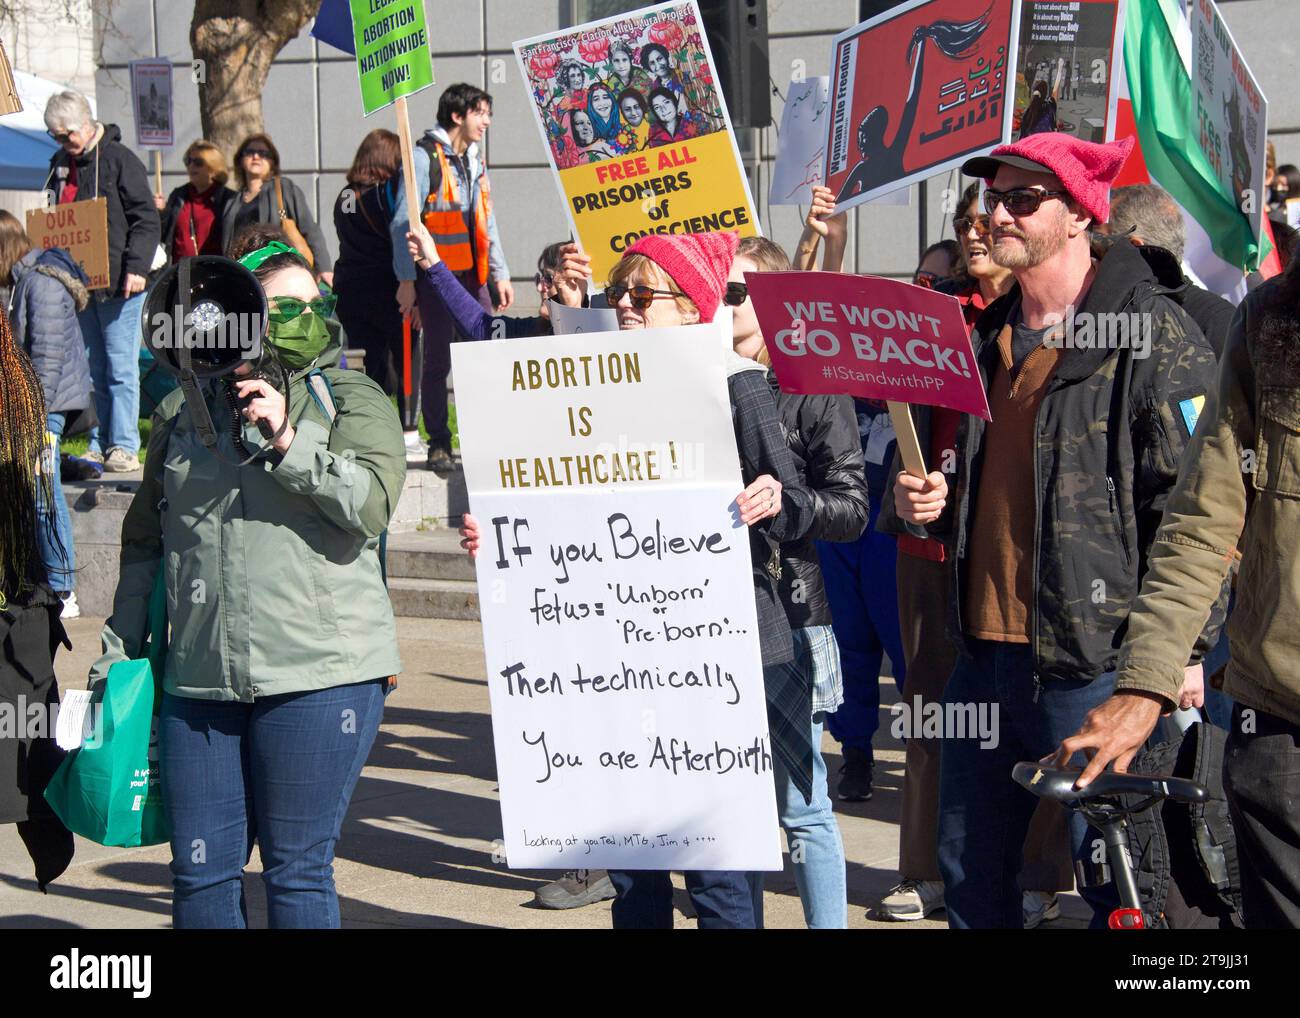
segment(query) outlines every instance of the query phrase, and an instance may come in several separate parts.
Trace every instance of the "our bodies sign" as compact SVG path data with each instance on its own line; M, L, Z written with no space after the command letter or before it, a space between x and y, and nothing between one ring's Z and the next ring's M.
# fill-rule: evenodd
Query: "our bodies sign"
M592 256L594 278L602 280L627 247L647 233L737 231L746 236L759 233L758 219L694 0L657 6L513 44L570 221L583 249Z
M781 273L746 273L746 281L777 377L784 391L800 393L836 393L894 402L933 405L990 418L988 402L958 301L953 297L896 280L836 273L785 272Z
M834 38L830 82L831 108L827 118L826 185L837 194L837 207L842 211L957 165L972 156L986 153L1010 136L1013 73L1020 0L911 0Z
M454 345L462 447L471 508L485 529L477 568L504 833L509 865L516 868L775 869L781 864L747 530L730 508L742 487L723 371L721 334L713 325Z
M26 232L36 246L42 250L57 247L68 251L89 278L88 289L102 289L110 286L109 271L110 266L107 221L107 201L102 197L29 210L26 216Z

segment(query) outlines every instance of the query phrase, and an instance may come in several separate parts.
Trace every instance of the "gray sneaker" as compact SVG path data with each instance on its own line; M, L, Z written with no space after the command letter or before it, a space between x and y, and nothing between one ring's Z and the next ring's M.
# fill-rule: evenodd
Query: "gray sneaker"
M906 879L887 893L868 917L876 920L913 921L923 919L932 913L944 908L944 884L940 881L925 881Z
M616 897L616 892L605 870L578 870L567 872L559 879L538 889L535 895L535 903L538 907L557 910L577 908Z
M112 447L104 460L104 469L108 472L128 472L137 471L142 468L137 454L129 452L120 447Z
M102 467L104 463L104 457L102 453L96 450L89 449L80 458L98 465Z

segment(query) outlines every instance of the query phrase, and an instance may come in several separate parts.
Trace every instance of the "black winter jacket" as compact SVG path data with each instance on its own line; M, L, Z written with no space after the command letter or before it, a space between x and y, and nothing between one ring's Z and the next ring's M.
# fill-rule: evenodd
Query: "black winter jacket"
M1093 284L1076 315L1076 345L1065 349L1039 409L1034 463L1024 464L1037 490L1038 514L1033 560L1035 600L1030 612L1035 683L1056 679L1094 679L1114 669L1153 540L1191 434L1196 399L1208 393L1217 376L1215 355L1203 335L1170 294L1179 292L1181 273L1166 272L1167 252L1119 244L1103 257ZM952 556L952 632L962 653L970 653L963 634L964 570L970 542L981 538L971 523L982 463L985 421L967 414L959 432L958 476L952 492L956 554ZM1104 313L1134 313L1150 325L1149 349L1143 357L1142 340L1126 348L1084 347L1084 323ZM1018 285L983 312L971 336L985 387L999 357L997 338L1021 299ZM1217 634L1226 601L1226 590L1198 645L1197 660Z
M782 392L773 373L768 373L768 382L775 395L781 427L792 454L799 478L812 495L813 525L803 537L781 544L779 595L792 628L830 625L831 617L814 540L849 542L859 539L868 521L869 507L861 443L852 399L848 396L802 395Z
M169 195L166 205L160 214L161 224L161 242L169 263L172 262L175 233L181 208L188 197L191 185L187 182L174 189ZM217 232L221 250L226 251L228 237L222 232L225 226L225 212L230 202L237 198L237 193L229 187L219 186L213 196L215 219L213 230Z
M16 338L28 354L42 384L47 411L63 413L84 410L90 405L91 382L87 356L77 315L87 304L89 297L84 273L67 252L58 247L42 251L31 251L16 263L11 270L15 281L7 311Z
M160 222L147 172L139 158L120 142L121 132L117 125L105 123L100 141L92 148L73 158L59 148L50 159L50 172L46 186L57 191L69 175L70 160L75 160L78 186L77 201L99 196L106 198L109 254L109 288L92 291L92 300L122 296L126 274L148 277L160 238Z

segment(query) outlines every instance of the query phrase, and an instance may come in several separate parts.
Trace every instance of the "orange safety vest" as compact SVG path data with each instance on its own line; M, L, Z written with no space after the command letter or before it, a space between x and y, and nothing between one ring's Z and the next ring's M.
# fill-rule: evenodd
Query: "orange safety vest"
M466 222L464 204L461 199L459 175L449 166L443 145L434 144L441 174L440 182L426 196L421 219L435 242L441 260L455 273L476 268L479 285L485 285L489 275L489 245L488 220L492 208L488 178L485 170L480 179L479 193L472 211L474 241L472 245Z

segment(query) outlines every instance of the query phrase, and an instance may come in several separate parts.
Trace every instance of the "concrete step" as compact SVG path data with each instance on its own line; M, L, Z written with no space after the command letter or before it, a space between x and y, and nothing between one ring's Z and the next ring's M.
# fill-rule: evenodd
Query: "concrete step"
M455 530L435 528L426 530L390 534L387 543L387 571L390 578L404 578L440 580L475 581L474 565L460 545L461 538Z
M403 617L474 620L479 620L479 604L476 584L472 581L394 577L390 576L388 588L395 616Z

